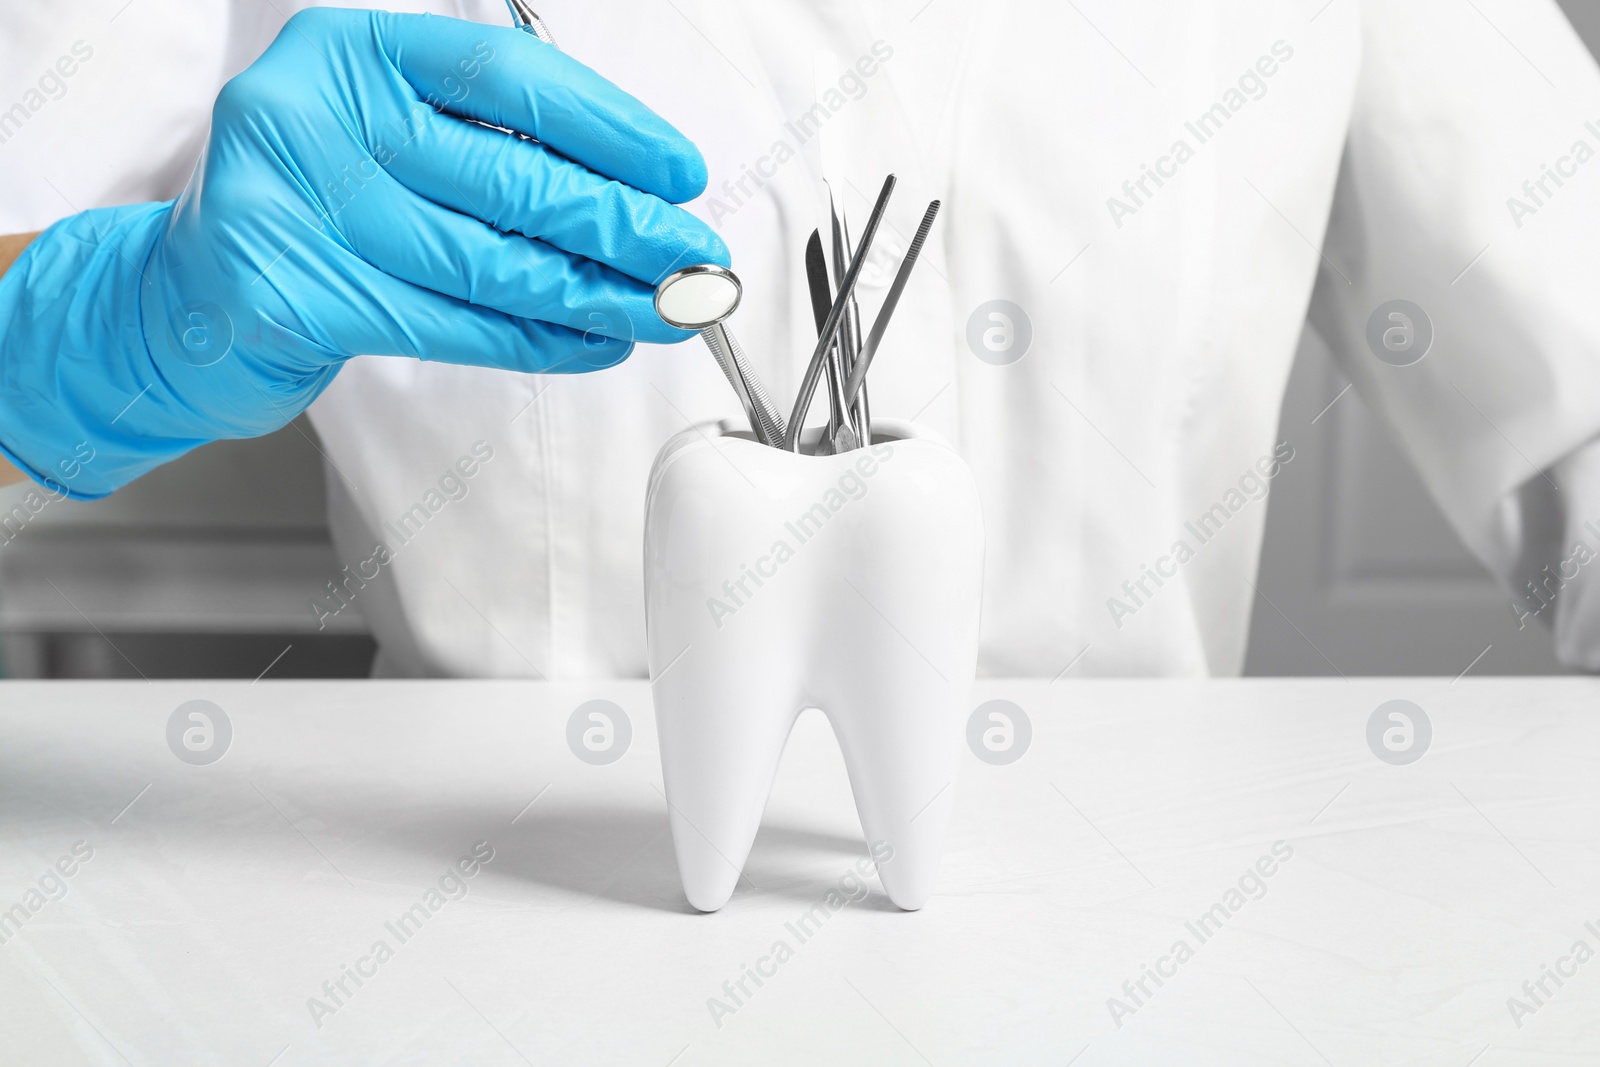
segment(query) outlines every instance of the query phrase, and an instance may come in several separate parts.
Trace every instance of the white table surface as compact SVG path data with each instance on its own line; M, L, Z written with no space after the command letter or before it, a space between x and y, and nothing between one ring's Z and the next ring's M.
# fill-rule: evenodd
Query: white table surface
M975 697L1016 700L1035 725L1030 751L1008 767L966 758L938 889L925 911L902 914L878 890L838 910L803 944L787 929L866 853L839 754L821 715L808 712L793 735L741 888L720 914L691 913L677 886L647 687L641 684L377 683L0 684L0 910L12 906L79 840L94 854L0 951L0 1062L7 1065L600 1064L1291 1064L1538 1065L1600 1062L1600 959L1590 960L1517 1026L1506 1003L1581 939L1599 952L1600 801L1600 682L1578 679L1291 681L983 683ZM1435 726L1428 755L1408 767L1380 763L1365 744L1367 716L1393 697L1417 701ZM591 698L615 700L633 720L632 748L608 767L580 763L564 742L567 715ZM164 726L178 704L198 697L225 708L236 735L219 763L190 767L168 751ZM403 945L385 928L480 839L495 857ZM1278 840L1294 850L1265 887L1203 945L1186 929ZM382 937L394 954L318 1028L306 1001ZM1106 1004L1181 937L1194 952L1119 1028ZM718 1027L706 1003L782 939L794 953Z

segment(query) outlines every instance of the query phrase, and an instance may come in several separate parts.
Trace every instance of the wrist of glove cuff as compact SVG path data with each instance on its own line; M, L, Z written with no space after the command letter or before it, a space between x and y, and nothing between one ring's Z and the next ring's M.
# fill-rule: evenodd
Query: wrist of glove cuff
M171 263L164 236L172 220L173 202L93 210L63 220L42 233L0 280L0 454L55 494L95 500L198 446L217 439L257 436L282 427L333 379L339 361L314 368L280 366L273 337L262 337L262 318L247 307L227 311L206 292L205 272Z
M139 293L141 274L171 209L170 202L93 210L60 221L39 235L0 280L0 448L14 465L54 493L80 499L99 499L154 467L205 441L193 436L157 442L132 414L156 384L141 322Z

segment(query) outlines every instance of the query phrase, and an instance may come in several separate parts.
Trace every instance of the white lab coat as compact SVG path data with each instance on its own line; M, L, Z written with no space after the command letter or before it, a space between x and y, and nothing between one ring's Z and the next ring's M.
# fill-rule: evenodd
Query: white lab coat
M564 47L648 103L703 147L712 187L693 207L725 236L747 289L736 332L775 396L792 396L814 336L801 261L806 236L823 221L815 142L793 124L813 105L815 51L878 61L826 122L848 165L847 207L859 222L884 173L901 179L880 245L891 267L929 198L946 206L870 378L874 412L929 424L960 448L977 475L989 535L980 670L989 675L1111 674L1228 675L1241 669L1266 506L1252 497L1272 466L1281 396L1308 306L1362 394L1399 436L1462 538L1512 586L1540 550L1523 531L1545 523L1520 489L1546 469L1591 470L1580 449L1600 430L1600 161L1588 163L1519 219L1506 203L1581 138L1600 148L1600 76L1551 0L1465 6L1453 0L1185 3L870 3L556 0L537 5ZM588 678L645 674L640 550L645 476L657 447L692 421L739 415L733 396L698 340L675 348L642 346L624 366L585 377L537 377L372 357L354 360L311 411L328 453L336 547L354 569L384 540L395 558L353 597L379 636L388 673ZM293 4L238 1L231 10L196 0L110 0L77 13L14 5L0 16L0 107L19 96L54 56L82 38L96 58L0 149L0 231L35 228L77 208L176 195L193 164L215 89L268 44ZM1397 297L1425 308L1437 334L1428 358L1404 370L1377 361L1362 340L1370 312ZM1032 337L1023 357L1003 366L979 359L967 336L975 310L997 298L1022 308ZM1563 652L1585 660L1599 644L1575 594L1557 615ZM499 0L389 5L502 23ZM871 319L889 278L880 263L863 278L863 316ZM428 521L404 539L388 527L421 503ZM469 479L445 480L474 449L493 451ZM974 336L1005 323L978 315Z

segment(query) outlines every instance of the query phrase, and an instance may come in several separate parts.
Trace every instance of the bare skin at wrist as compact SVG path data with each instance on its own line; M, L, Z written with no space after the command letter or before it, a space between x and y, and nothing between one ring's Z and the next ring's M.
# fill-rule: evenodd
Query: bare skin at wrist
M21 235L0 235L0 276L5 273L39 233L35 232ZM0 487L26 480L27 476L0 456Z

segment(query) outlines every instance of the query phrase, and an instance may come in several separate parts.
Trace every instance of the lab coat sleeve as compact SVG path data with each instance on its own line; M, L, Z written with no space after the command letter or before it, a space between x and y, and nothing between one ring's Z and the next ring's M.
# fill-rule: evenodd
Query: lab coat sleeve
M1310 318L1364 398L1402 444L1460 536L1507 587L1511 612L1543 565L1570 555L1574 538L1591 519L1600 530L1600 455L1589 442L1600 433L1600 71L1554 1L1367 0L1361 6L1363 63ZM1600 593L1585 599L1570 587L1553 600L1558 651L1570 664L1600 667ZM1405 324L1387 314L1396 299L1419 306L1413 350L1384 358L1383 330ZM1417 363L1394 365L1417 355L1430 328L1432 344ZM1585 534L1589 546L1600 550L1600 535Z

